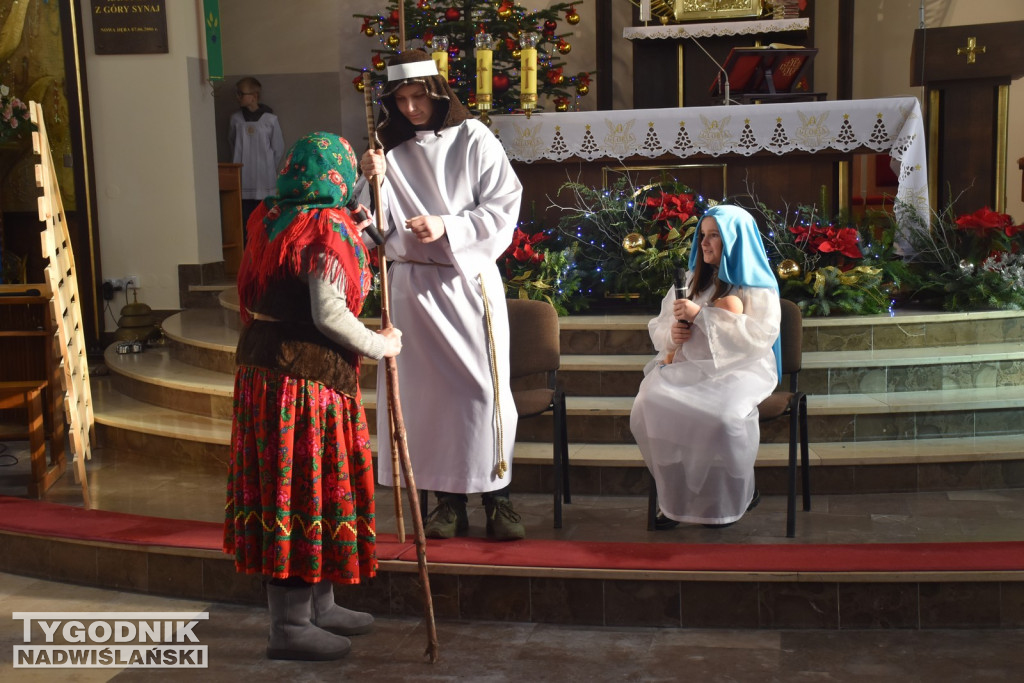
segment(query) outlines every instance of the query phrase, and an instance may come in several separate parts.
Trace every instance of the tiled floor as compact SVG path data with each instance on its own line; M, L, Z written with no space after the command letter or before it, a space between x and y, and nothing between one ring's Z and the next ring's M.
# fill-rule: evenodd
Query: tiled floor
M798 511L796 539L785 539L785 497L764 495L761 504L734 526L717 531L687 524L666 532L646 532L646 496L574 496L573 503L564 507L564 528L552 529L552 502L547 494L514 494L514 506L522 514L530 538L582 540L716 543L829 543L1000 541L1024 539L1024 489L1011 489L813 496L811 512ZM185 466L169 466L156 455L148 462L109 448L97 448L87 467L93 504L100 509L156 516L220 522L223 514L224 479L221 475L197 472ZM8 454L18 457L17 464L0 468L0 495L25 496L28 459L24 443L8 442ZM70 469L46 495L49 501L81 506L83 497ZM378 531L393 532L395 518L392 488L378 488ZM471 534L483 535L483 509L473 500L470 506ZM0 456L0 466L12 459ZM409 517L406 513L406 527L411 531Z
M379 618L373 633L354 638L351 655L338 662L307 663L271 661L264 658L268 620L266 609L158 597L68 585L0 573L0 596L5 612L40 611L207 611L211 617L194 628L200 644L208 646L209 668L188 670L42 669L13 668L13 646L22 643L22 621L0 619L0 679L14 681L290 681L351 680L381 682L434 681L504 682L508 681L888 681L942 683L946 681L1016 681L1024 662L1020 645L1024 631L949 630L935 631L757 631L584 627L518 623L437 621L440 661L430 665L423 656L427 635L422 619ZM43 638L37 627L32 644Z

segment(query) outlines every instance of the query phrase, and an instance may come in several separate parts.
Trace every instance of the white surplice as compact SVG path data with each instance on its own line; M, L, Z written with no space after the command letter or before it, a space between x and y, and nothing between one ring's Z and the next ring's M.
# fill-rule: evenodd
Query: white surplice
M510 483L517 415L509 383L509 325L502 278L494 261L509 247L518 218L522 189L499 141L487 127L474 119L440 131L420 131L387 153L387 169L381 195L387 223L386 254L389 259L390 311L393 324L403 332L403 348L397 360L402 408L415 480L420 489L454 493L491 492ZM381 485L393 484L387 421L385 371L378 372L378 474ZM445 223L445 236L423 245L404 226L406 219L420 215L439 215ZM499 479L495 470L502 453L510 470Z
M266 111L255 121L246 121L242 111L238 110L233 113L230 119L228 141L231 147L233 163L242 163L240 179L243 199L250 200L261 200L276 193L277 171L285 150L282 134L278 118L275 114Z
M673 319L674 289L663 299L660 315L649 322L649 330L658 355L649 362L631 413L630 427L655 481L661 510L668 518L687 523L720 524L736 521L744 514L754 492L754 468L759 440L757 405L775 389L779 376L772 346L779 333L781 315L778 294L769 288L737 287L731 292L742 300L744 313L738 315L709 305L710 288L694 300L703 307L695 319L692 338L677 349L671 363L665 363L672 344L669 334Z

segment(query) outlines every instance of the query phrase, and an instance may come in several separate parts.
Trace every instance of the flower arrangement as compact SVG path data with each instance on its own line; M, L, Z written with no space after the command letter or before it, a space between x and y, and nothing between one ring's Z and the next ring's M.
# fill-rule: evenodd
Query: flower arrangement
M13 141L23 137L26 132L31 130L30 115L27 105L17 97L11 94L11 90L8 86L0 84L0 143Z
M983 309L1023 309L1024 302L1024 224L1016 225L1010 216L985 207L972 213L956 216L951 205L934 217L930 226L921 221L920 229L911 231L907 237L912 255L908 260L912 276L912 296L924 304L937 305L948 311L959 311Z
M562 247L550 232L540 230L530 233L521 225L516 228L511 245L497 262L505 281L506 297L511 298L543 300L552 304L560 316L586 308L586 302L578 296L580 287L580 272L574 267L577 248L573 245Z
M608 188L592 188L577 182L567 182L559 188L557 196L569 195L569 203L563 206L553 200L552 207L562 211L557 231L577 245L575 268L579 273L582 294L591 301L603 299L625 299L648 305L657 304L672 285L677 268L687 265L693 233L699 217L712 203L688 187L665 175L659 182L637 187L628 176L623 175Z
M892 226L879 227L871 215L865 224L857 225L848 220L825 218L815 206L800 206L794 211L772 211L762 203L756 202L751 212L761 217L762 232L768 256L778 276L781 296L797 303L805 316L852 315L877 314L891 309L893 295L907 278L907 267L896 255Z

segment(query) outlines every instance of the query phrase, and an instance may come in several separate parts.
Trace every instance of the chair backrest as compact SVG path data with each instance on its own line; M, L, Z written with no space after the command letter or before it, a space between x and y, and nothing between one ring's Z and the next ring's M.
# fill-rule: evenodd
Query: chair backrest
M780 299L781 309L780 338L781 346L781 368L783 374L795 375L802 369L802 315L799 306L795 303L786 299Z
M510 374L512 379L540 373L556 372L560 366L560 345L559 322L557 312L551 304L543 301L520 299L508 299L507 303L510 333Z

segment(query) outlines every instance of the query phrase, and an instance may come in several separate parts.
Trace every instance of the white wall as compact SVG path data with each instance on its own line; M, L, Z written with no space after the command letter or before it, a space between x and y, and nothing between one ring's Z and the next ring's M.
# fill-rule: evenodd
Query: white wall
M177 265L213 262L222 259L212 96L209 85L201 80L204 69L199 61L201 29L195 3L176 1L166 3L169 49L168 54L142 55L95 55L90 12L82 11L91 122L102 274L106 279L138 274L142 282L138 298L158 310L179 308ZM112 307L115 317L124 300L115 296ZM106 314L105 328L113 330L116 321Z

